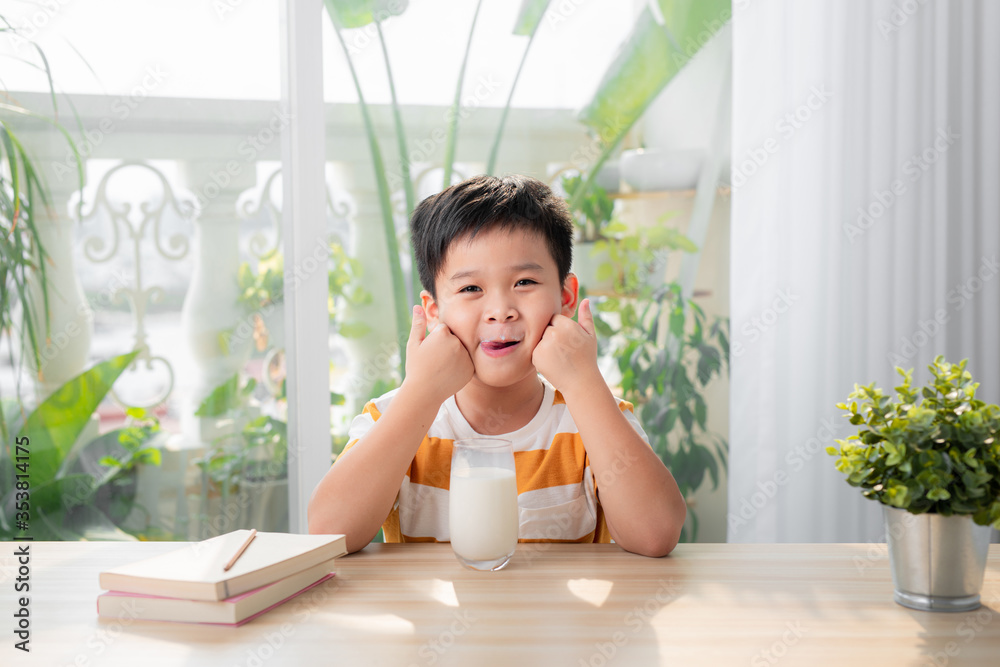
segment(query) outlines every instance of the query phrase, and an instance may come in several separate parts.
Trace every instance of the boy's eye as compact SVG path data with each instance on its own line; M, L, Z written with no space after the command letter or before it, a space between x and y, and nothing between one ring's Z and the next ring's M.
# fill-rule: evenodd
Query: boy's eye
M526 286L538 284L535 280L529 279L522 279L516 282L516 286Z
M469 292L474 292L481 291L479 287L474 285L469 285L464 287L459 290L460 293Z

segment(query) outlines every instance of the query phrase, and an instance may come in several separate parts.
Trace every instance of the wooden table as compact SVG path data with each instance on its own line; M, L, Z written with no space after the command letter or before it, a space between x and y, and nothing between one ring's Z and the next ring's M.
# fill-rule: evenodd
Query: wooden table
M446 544L371 545L358 554L341 558L337 577L240 628L97 618L98 571L177 548L171 543L32 543L31 548L31 654L13 649L12 623L15 544L4 543L0 567L1 665L88 666L210 665L223 667L277 665L554 665L602 667L606 665L922 665L1000 665L1000 545L992 545L980 611L956 614L917 612L894 604L885 545L746 545L708 544L680 545L670 558L650 559L626 553L614 545L523 544L506 570L491 574L462 569Z

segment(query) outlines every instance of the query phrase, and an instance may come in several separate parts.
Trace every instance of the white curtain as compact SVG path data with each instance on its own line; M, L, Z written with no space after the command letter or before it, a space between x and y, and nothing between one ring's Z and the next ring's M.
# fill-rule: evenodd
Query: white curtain
M836 407L858 383L876 382L889 392L898 382L893 367L916 368L915 382L926 382L927 366L938 353L955 362L967 357L984 401L1000 402L1000 55L1000 2L989 0L757 0L734 0L733 182L731 280L732 365L728 539L734 542L785 542L878 541L884 534L879 506L848 485L824 448L853 431Z

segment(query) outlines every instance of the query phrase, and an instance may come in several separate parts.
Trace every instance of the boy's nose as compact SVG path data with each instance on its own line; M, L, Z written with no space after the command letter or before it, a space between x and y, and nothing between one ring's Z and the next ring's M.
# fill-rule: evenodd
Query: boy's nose
M506 322L517 318L516 310L512 306L506 305L498 305L487 310L486 315L487 320L491 322Z

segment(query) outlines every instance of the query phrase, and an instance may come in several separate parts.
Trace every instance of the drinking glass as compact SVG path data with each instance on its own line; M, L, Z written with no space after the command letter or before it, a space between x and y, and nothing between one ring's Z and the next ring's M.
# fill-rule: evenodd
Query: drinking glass
M516 548L519 523L516 478L512 442L498 438L471 438L456 440L453 445L449 499L449 524L452 548L459 561L470 569L490 571L501 569L508 563Z

